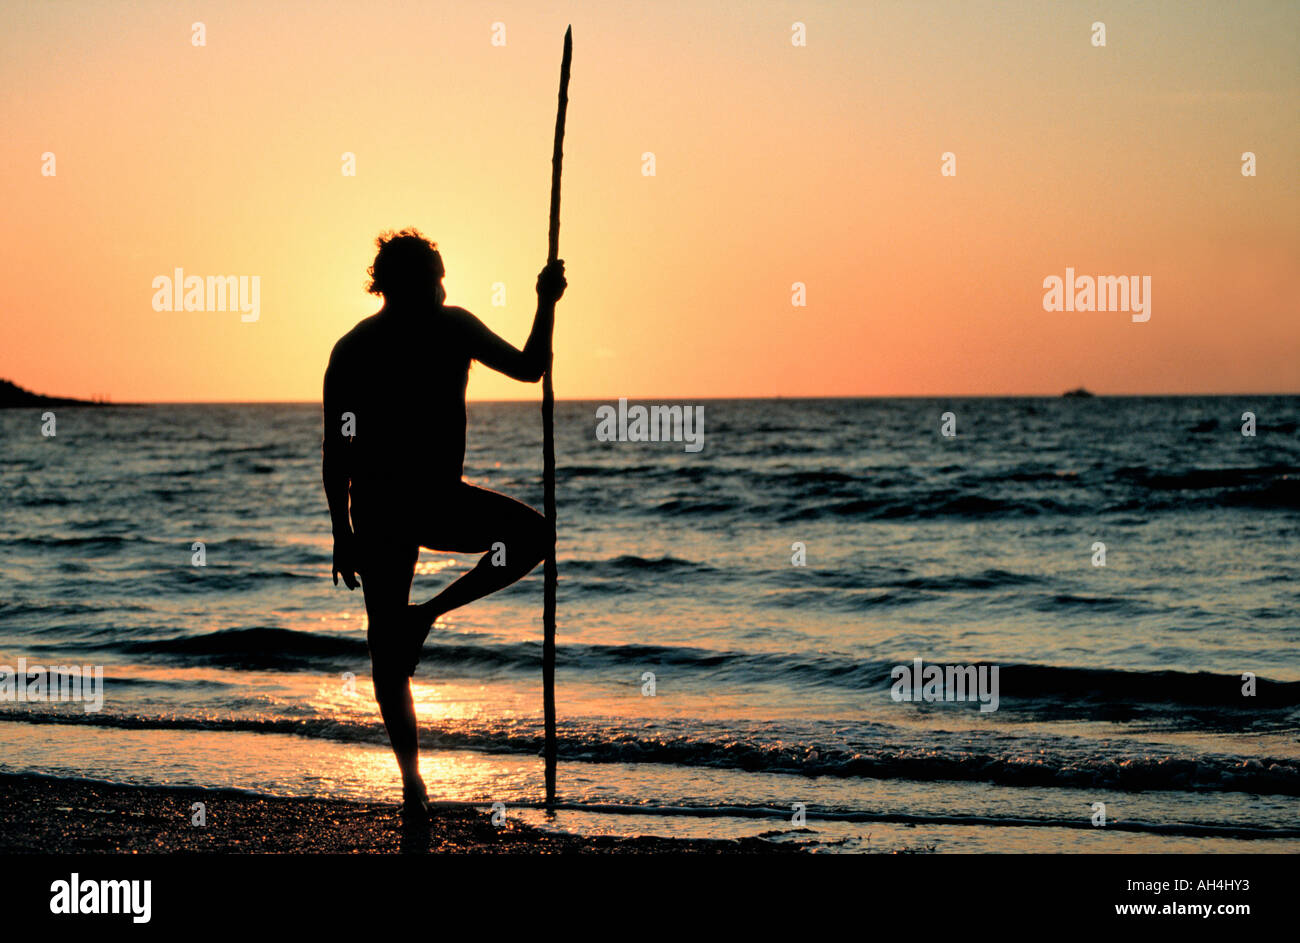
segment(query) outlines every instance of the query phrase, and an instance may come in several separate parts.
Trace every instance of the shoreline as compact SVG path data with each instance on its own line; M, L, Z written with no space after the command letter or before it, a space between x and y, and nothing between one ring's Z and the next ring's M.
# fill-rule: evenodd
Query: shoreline
M269 796L235 790L182 786L139 786L25 774L0 773L0 852L7 854L354 854L423 853L492 854L667 854L800 854L800 848L758 839L680 839L643 836L631 838L554 834L508 819L501 827L492 825L488 813L472 808L433 806L428 830L402 830L396 803ZM203 802L206 825L191 825L195 802Z

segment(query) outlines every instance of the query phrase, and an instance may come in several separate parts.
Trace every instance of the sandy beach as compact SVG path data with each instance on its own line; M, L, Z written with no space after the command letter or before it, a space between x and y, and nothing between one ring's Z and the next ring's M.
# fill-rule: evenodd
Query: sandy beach
M682 840L651 837L627 838L554 835L508 820L500 826L492 825L487 810L436 806L429 831L402 830L395 804L262 796L239 791L128 786L22 775L0 775L0 853L289 853L293 854L464 853L544 854L559 853L627 854L676 853L796 853L798 848L754 839L722 840ZM191 825L195 802L205 803L206 826Z

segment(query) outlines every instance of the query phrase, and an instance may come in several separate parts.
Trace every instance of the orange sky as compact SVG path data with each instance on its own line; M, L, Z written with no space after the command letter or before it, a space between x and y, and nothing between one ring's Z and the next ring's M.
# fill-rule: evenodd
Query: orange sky
M1079 384L1108 393L1300 392L1300 5L1292 3L891 3L350 3L32 3L0 7L0 189L6 211L0 223L0 375L42 392L130 400L315 400L332 342L378 304L362 289L378 231L414 224L441 243L450 297L520 346L532 321L534 276L544 260L555 95L563 26L573 22L575 52L566 150L561 247L571 283L556 325L556 391L563 398L1056 393ZM1042 280L1069 267L1081 274L1152 276L1152 319L1139 325L1122 312L1044 312ZM260 276L260 320L244 324L236 312L155 312L151 280L181 267L189 274ZM480 368L471 375L472 398L533 398L541 393ZM1241 176L1241 152L1257 153L1258 177ZM807 308L790 305L794 281L807 283ZM207 47L191 46L191 23L205 22ZM956 153L957 176L940 176L943 152ZM807 24L807 47L790 44L793 22ZM340 174L342 152L356 153L357 176ZM1093 21L1106 23L1106 47L1091 45ZM56 154L57 177L40 175L45 151ZM506 283L507 306L492 306L493 282ZM641 174L644 151L656 153L656 177ZM490 43L496 21L506 24L506 46Z

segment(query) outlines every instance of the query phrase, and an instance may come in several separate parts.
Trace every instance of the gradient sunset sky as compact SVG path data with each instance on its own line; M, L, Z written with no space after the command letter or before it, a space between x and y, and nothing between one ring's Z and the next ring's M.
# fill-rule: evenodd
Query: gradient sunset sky
M572 22L575 49L565 154L561 249L571 282L556 323L556 393L562 398L865 395L1055 394L1080 384L1102 393L1300 392L1300 4L1289 2L578 3L168 2L13 2L0 9L0 87L3 91L0 375L40 392L131 401L316 400L333 341L379 305L363 288L379 231L416 225L441 244L449 296L519 346L532 323L534 278L545 259L551 147L562 32ZM1152 319L1134 324L1126 313L1044 312L1042 280L1071 266L1080 274L1152 276ZM236 312L155 312L151 280L180 266L188 274L261 276L261 319L244 324ZM541 392L477 367L471 374L471 399L536 398ZM792 282L806 283L807 307L791 306ZM1242 152L1257 154L1257 177L1242 176ZM41 176L42 153L56 154L57 177ZM957 176L941 176L941 154L956 154ZM794 22L806 23L807 47L791 45ZM506 307L492 306L493 282L506 283ZM356 177L341 174L343 152L356 153ZM205 23L206 47L191 45L193 22ZM1092 45L1093 22L1106 24L1106 47ZM506 45L492 45L493 23L505 23ZM655 153L656 176L642 175L645 151Z

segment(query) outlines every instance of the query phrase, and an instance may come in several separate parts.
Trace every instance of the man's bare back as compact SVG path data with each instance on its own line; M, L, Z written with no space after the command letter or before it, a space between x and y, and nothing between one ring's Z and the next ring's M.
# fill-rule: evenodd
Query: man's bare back
M402 501L423 488L458 482L462 478L466 424L465 395L470 361L479 357L484 325L462 308L444 307L422 313L384 311L363 320L335 344L325 378L325 416L353 415L351 480L354 513L361 498L392 496Z

